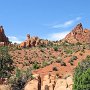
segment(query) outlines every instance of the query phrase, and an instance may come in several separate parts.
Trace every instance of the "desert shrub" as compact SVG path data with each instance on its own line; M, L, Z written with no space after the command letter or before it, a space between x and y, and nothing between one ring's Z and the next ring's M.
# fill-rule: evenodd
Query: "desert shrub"
M57 67L53 67L53 71L58 71Z
M79 53L80 56L84 55L82 54L84 53Z
M24 61L23 66L29 66L29 62L25 62Z
M72 61L68 62L71 64L69 65L74 65Z
M88 55L85 60L84 60L80 63L78 65L75 70L74 75L74 81L73 90L90 90L90 56Z
M20 78L21 76L21 70L17 68L16 67L15 75L16 73L16 78Z
M0 47L0 78L9 78L11 74L12 70L13 72L14 66L12 65L13 63L13 59L12 61L11 57L8 52L8 48L6 47Z
M26 57L25 55L25 60L29 60L27 55Z
M43 52L46 50L43 48L41 48L40 51Z
M79 42L77 42L76 45L83 45Z
M25 71L22 71L17 68L16 71L15 75L13 76L9 79L9 83L11 84L12 90L23 90L24 87L28 79L33 79L32 73L31 72L31 68L29 68ZM12 77L13 77L13 78L12 79Z
M77 56L72 56L70 60L73 61L78 59Z
M17 50L21 50L23 49L17 46L16 49Z
M79 82L80 83L78 88L80 88L82 90L90 90L90 68L86 70L86 71L82 73L82 75L78 78Z
M70 49L66 49L63 51L67 54L72 54L73 52L74 51Z
M38 62L34 62L34 64L32 66L33 70L34 68L35 70L40 68L40 65L38 65Z
M90 55L87 55L86 59L89 60L90 59Z
M78 59L77 56L72 56L70 60L69 61L69 62L72 66L75 59L76 61Z
M42 67L45 67L50 64L46 61L43 61L42 63Z
M66 41L65 40L62 44L62 46L69 46L71 44L69 43Z
M58 46L55 46L53 47L54 51L58 51Z
M85 53L85 50L83 49L82 48L81 52Z
M56 60L57 63L61 63L62 62L62 58L60 57L59 56Z
M61 63L61 66L66 66L66 64L63 60Z

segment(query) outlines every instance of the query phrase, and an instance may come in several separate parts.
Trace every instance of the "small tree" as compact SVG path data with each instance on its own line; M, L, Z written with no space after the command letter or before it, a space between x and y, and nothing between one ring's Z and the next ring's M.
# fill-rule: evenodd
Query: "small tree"
M9 77L9 83L11 84L12 90L24 90L25 85L27 82L27 80L32 80L33 78L31 70L33 70L31 68L27 68L27 70L25 71L21 70L17 68L16 69L16 73L15 71L16 75L11 77L10 79Z
M12 64L13 62L13 61L10 56L8 52L8 48L6 47L0 47L0 78L8 78L10 76L11 72L14 68Z
M73 90L90 90L90 56L88 55L85 60L84 60L80 63L79 64L77 68L75 70L74 77L74 81Z

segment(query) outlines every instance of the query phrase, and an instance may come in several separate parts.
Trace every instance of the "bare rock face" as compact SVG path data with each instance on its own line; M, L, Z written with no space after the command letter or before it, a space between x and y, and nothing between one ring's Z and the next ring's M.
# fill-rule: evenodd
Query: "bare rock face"
M34 78L34 79L28 82L25 86L24 90L72 90L73 81L72 76L67 77L66 79L57 78L56 75L53 75L49 74L44 76L43 80L41 80L40 76L37 74L33 76ZM42 81L42 82L41 83L41 81Z
M70 43L78 43L76 42L85 43L90 43L90 30L86 29L83 29L83 27L81 23L79 24L68 34L66 36L64 39L64 41L66 41Z
M4 32L3 26L0 26L0 46L8 45L9 43L8 36L7 38Z
M34 78L34 79L28 82L25 87L24 90L41 90L41 79L39 75L37 74L33 76Z
M37 37L30 37L29 33L28 35L27 33L27 39L19 45L21 46L19 47L34 47L42 45L46 45L50 42L47 40L43 40Z
M8 85L0 85L0 90L11 90L11 87Z
M58 79L55 86L55 90L66 90L67 84L65 79Z
M55 75L49 75L51 74L44 76L43 82L42 85L41 89L42 88L41 90L54 90L56 78L55 79Z

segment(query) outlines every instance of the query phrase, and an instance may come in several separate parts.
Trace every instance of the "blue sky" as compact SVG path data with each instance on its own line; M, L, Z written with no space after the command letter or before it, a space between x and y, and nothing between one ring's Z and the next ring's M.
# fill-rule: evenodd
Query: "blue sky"
M90 28L90 0L0 0L0 25L3 25L6 34L12 42L20 42L25 40L26 38L26 34L28 34L28 33L32 36L39 36L40 38L52 40L59 40L65 37L65 35L73 29L77 24L81 22L82 23L84 28Z

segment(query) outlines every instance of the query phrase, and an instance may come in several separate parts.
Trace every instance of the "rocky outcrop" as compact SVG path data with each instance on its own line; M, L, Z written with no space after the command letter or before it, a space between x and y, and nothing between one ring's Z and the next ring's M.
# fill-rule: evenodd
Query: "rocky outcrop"
M11 87L8 85L0 85L0 90L11 90Z
M33 78L31 81L31 79L27 81L26 86L25 84L24 90L72 90L73 81L72 80L72 76L69 76L65 78L60 78L55 75L50 75L52 74L45 75L43 79L41 81L41 78L39 74L35 74L34 76L33 74ZM0 86L0 90L12 90L10 85L1 84Z
M37 74L32 76L34 77L34 79L29 81L28 82L25 86L24 90L41 90L41 79L39 75Z
M41 86L42 89L40 90L54 90L56 80L55 75L49 75L51 74L44 76L44 77L42 84L42 88Z
M0 26L0 46L8 45L9 43L8 36L7 38L4 32L3 26Z
M37 37L30 37L29 33L28 35L27 33L27 39L19 45L21 46L19 47L33 47L42 45L46 45L50 42L47 40L40 39Z
M64 79L59 78L58 79L56 75L49 75L51 74L44 76L43 81L42 79L42 83L41 84L41 79L39 75L35 75L33 80L29 81L26 85L24 89L25 90L72 90L73 80L72 82L72 77L70 76Z
M86 29L83 29L83 27L81 23L79 24L68 34L66 36L63 40L68 42L71 43L78 43L76 42L85 43L90 43L90 30Z

